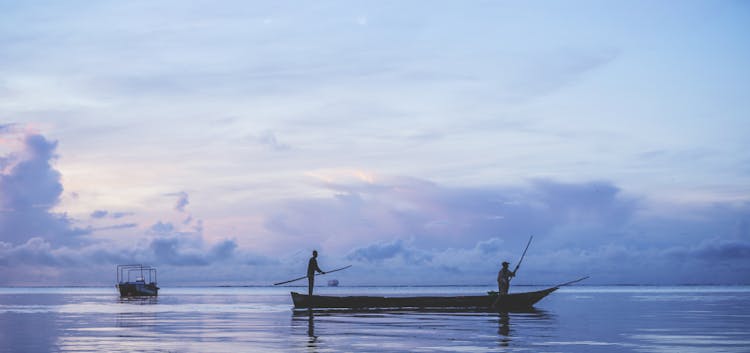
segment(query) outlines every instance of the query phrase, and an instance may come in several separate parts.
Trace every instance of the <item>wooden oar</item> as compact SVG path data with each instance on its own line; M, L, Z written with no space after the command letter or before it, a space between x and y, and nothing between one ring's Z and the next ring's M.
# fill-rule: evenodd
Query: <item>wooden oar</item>
M279 285L293 282L307 278L307 276L303 276L301 277L286 281L277 283L272 284L274 285ZM346 269L352 266L353 265L349 265L344 267L325 272L324 274L326 274L342 270ZM318 275L323 275L319 273L315 273L316 277Z

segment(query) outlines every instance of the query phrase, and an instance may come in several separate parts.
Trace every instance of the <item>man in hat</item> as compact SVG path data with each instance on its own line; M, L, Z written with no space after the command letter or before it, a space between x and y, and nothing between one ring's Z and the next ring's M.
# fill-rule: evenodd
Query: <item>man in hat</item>
M317 258L318 254L316 250L314 250L308 264L307 272L308 284L308 293L311 297L313 293L314 281L315 273L316 271L322 274L326 273L318 267Z
M500 295L504 295L508 294L510 282L511 278L515 276L515 271L509 270L509 262L502 262L502 268L499 272L497 277L498 287Z

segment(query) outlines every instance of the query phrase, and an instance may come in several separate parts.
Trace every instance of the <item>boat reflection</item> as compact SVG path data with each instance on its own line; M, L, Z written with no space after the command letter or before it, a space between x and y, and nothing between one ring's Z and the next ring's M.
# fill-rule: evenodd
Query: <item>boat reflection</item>
M497 311L480 308L353 308L312 308L314 309L305 308L303 309L293 309L293 316L307 316L310 311L320 316L335 315L379 313L449 313L494 314L498 314ZM522 309L502 312L508 314L538 314L544 312L533 308Z
M118 303L137 305L149 305L158 304L158 297L154 296L131 296L129 297L122 297L118 298Z
M153 305L158 304L158 297L152 296L137 296L133 297L120 297L117 302L127 305L120 307L121 311L117 313L116 320L116 326L123 328L141 328L156 327L157 318L157 312L147 308L130 307L130 305L140 306Z
M545 311L531 308L523 311L505 312L489 312L485 310L443 309L438 309L416 309L412 310L402 309L316 309L292 310L292 316L293 326L298 327L299 336L303 336L302 332L306 327L306 348L311 349L321 348L321 337L315 330L315 320L317 319L325 331L358 325L374 323L373 330L377 331L389 327L396 327L400 330L422 330L425 325L444 330L452 330L470 317L485 317L490 327L497 325L498 345L503 348L511 345L513 340L526 334L517 332L513 325L520 328L532 326L537 327L549 325L554 316Z
M514 331L511 327L511 320L518 321L548 321L552 319L552 315L545 311L532 308L526 311L518 312L501 312L497 314L498 336L500 337L499 344L501 347L505 347L509 346L514 335Z

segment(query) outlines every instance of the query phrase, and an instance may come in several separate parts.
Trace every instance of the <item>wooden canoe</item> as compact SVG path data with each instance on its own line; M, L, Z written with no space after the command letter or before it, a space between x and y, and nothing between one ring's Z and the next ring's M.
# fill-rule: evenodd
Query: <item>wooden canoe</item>
M316 295L310 296L291 291L292 300L294 304L294 309L309 309L313 308L330 309L386 309L390 308L409 309L433 309L456 308L503 311L526 310L532 308L534 304L559 288L558 286L531 292L515 293L504 295L446 296L391 297L373 296L324 296Z

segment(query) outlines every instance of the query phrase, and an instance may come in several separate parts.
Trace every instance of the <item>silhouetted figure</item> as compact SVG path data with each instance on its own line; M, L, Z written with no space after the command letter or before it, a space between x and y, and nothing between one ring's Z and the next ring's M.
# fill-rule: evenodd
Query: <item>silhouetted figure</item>
M509 262L502 262L502 268L499 272L497 278L499 293L500 295L504 295L508 294L510 283L511 278L515 276L515 271L509 270Z
M308 295L312 296L313 292L315 273L316 271L322 274L326 273L318 267L317 260L317 256L318 254L316 250L314 250L308 264L307 272L308 284Z

